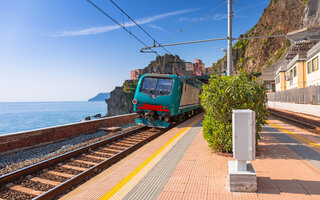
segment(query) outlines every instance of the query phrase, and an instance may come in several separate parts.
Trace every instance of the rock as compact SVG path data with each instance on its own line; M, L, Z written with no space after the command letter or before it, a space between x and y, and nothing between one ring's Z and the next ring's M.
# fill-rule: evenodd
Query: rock
M312 27L320 24L320 4L319 0L309 0L306 5L305 11L305 15L303 20L305 28L306 27Z
M97 114L91 117L96 118L101 118L103 116L100 114L101 113Z
M278 1L271 0L266 8L265 8L263 13L257 24L250 30L242 36L262 36L286 34L289 32L303 28L303 21L305 14L305 4L300 0L276 0ZM236 69L242 68L244 71L256 73L262 71L273 64L279 58L284 54L286 49L290 46L285 37L278 37L276 38L263 38L247 40L240 40L233 45L233 61ZM214 68L219 72L225 71L226 67L226 57L225 57L218 61ZM317 0L308 0L311 1L319 1Z
M126 80L121 87L116 87L110 94L110 98L105 100L108 105L108 109L107 116L111 116L125 114L133 112L133 106L132 102L138 81L132 80ZM148 73L171 74L181 75L192 76L192 73L187 73L185 70L185 65L183 61L176 55L175 56L166 54L163 56L157 56L155 60L150 62L150 64L142 70L142 74Z

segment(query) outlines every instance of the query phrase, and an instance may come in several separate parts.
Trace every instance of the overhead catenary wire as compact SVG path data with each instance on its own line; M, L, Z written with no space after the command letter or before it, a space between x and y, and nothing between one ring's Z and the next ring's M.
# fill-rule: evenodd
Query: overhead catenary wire
M256 12L260 14L262 12L258 10L244 5L240 4L236 2L233 2L234 4L239 6L250 10ZM242 10L240 9L233 12L239 12L237 11Z
M124 14L138 27L147 35L151 38L154 42L155 43L159 45L161 44L153 37L144 29L134 20L122 9L112 0L109 1L113 4ZM168 54L172 55L166 48L162 47Z
M148 46L146 43L145 43L130 31L123 25L122 25L112 17L104 11L90 0L87 0L88 2L89 3L103 14L110 19L115 23L125 30L128 33L132 36L142 44L146 47L148 47L147 50L148 49L153 49L149 47ZM157 52L152 50L151 53L154 53L158 55L159 56L160 56Z
M147 47L141 48L143 49L158 48L158 47L167 46L173 46L187 44L197 43L206 42L215 41L222 40L226 40L229 38L225 37L223 38L218 38L203 40L192 41L186 42L176 43L168 44L164 44L157 46Z
M188 44L198 43L207 42L223 40L225 40L230 39L227 37L223 37L225 38L217 38L202 40L191 41L178 43L167 44L163 44L158 46L147 47L141 48L143 49L158 48L164 46L172 46ZM244 37L236 38L232 38L232 40L245 40L250 39L267 38L284 37L290 36L287 34L281 34L283 35L279 35L261 36Z

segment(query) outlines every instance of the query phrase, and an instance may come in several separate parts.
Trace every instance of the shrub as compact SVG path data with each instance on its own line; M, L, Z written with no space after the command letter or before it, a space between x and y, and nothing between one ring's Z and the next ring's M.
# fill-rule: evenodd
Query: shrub
M256 131L257 141L259 138L259 133L268 116L268 112L266 108L267 96L262 81L258 82L255 77L252 77L242 72L235 75L225 77L221 76L213 76L209 79L209 83L203 86L203 92L200 96L202 105L206 113L204 117L203 126L203 130L204 138L208 141L209 145L214 151L225 152L232 152L232 109L250 109L256 112Z

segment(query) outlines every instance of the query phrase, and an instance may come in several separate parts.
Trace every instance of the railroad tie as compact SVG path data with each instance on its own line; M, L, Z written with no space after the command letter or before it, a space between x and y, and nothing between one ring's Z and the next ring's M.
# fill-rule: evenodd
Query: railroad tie
M89 168L80 167L69 165L65 164L67 165L62 165L61 167L69 169L71 169L79 171L85 171Z
M50 185L55 186L62 184L60 183L62 182L55 181L44 179L37 177L33 177L35 178L29 179L36 182L40 182L41 183Z
M134 144L138 142L140 142L140 140L131 138L129 138L125 140L127 141L125 142L132 142Z
M58 176L60 176L68 178L72 178L76 175L64 173L55 171L48 171L47 173Z
M85 157L91 158L99 160L104 160L106 159L101 157L89 155L85 155Z
M16 191L25 193L38 196L44 193L43 191L34 190L29 188L24 187L20 185L16 185L9 188L12 190L15 190Z
M104 150L113 152L118 153L122 151L123 150L116 149L105 147L106 148L101 148L101 150ZM110 147L110 146L109 145L109 147Z
M107 156L113 156L113 154L109 153L101 152L97 151L93 153Z
M98 164L100 164L96 162L92 162L81 160L74 160L74 162L86 164L90 165L94 165L93 166Z
M124 141L125 144L129 144L132 145L136 144L136 142L130 141L126 141L128 140Z
M118 144L112 144L113 145L109 145L107 148L109 147L110 148L121 151L127 148L125 148L125 147L117 145Z

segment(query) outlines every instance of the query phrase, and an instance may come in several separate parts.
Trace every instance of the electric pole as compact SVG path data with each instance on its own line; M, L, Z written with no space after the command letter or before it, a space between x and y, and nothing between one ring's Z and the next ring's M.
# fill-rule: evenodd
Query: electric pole
M227 56L227 76L233 75L232 74L233 69L232 52L232 18L233 14L232 9L232 0L228 0L228 39Z

